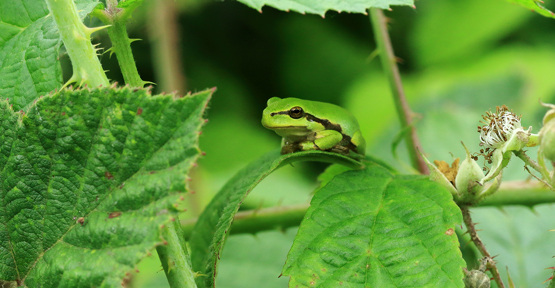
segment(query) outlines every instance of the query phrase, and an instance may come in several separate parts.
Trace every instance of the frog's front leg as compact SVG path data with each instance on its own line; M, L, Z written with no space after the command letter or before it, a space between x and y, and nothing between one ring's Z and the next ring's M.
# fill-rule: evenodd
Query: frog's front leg
M311 150L327 150L332 148L336 145L342 140L343 136L340 132L333 130L325 130L316 132L309 137L307 137L307 141L303 141L299 143L300 150L306 151Z

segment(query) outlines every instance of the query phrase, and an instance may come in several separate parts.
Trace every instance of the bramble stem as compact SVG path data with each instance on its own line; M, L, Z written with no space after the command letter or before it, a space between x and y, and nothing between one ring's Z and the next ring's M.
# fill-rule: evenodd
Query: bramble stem
M553 191L555 191L555 190L548 181L549 181L550 177L548 172L544 169L537 163L528 156L527 156L523 150L518 150L520 151L513 151L514 154L518 157L527 165L531 167L537 171L542 175L543 180L539 179L542 183L543 183ZM535 177L534 175L530 173L531 175Z
M125 83L133 87L142 87L147 83L140 78L132 52L130 45L132 41L128 36L126 28L126 23L132 12L135 8L135 6L124 8L117 8L117 1L113 0L107 0L106 3L107 6L105 10L101 11L94 11L93 15L100 19L105 24L111 26L107 29L111 42L112 42L111 53L115 53L124 79Z
M299 226L309 206L308 202L307 204L274 207L256 210L242 211L235 214L234 218L233 225L230 231L230 235L237 234L248 233L255 234L262 231L281 229L285 229L291 227ZM186 239L188 239L197 220L196 218L182 221L182 228Z
M385 73L388 78L397 111L401 124L401 129L413 125L412 112L407 101L405 95L391 42L388 33L386 19L381 9L371 7L370 11L372 26L374 31L374 35L380 54L381 63ZM418 150L422 150L415 128L411 127L409 132L406 134L405 139L408 151L413 167L423 174L429 174L429 170L424 160Z
M229 234L239 234L246 233L255 234L259 232L280 229L284 229L299 226L309 206L308 202L307 204L274 207L255 210L242 211L237 213L234 218L233 225ZM530 207L540 204L551 203L555 203L555 193L545 187L542 183L534 181L509 181L502 183L498 191L477 204L478 207L491 206L514 205L522 205ZM184 220L181 222L183 233L188 240L197 218Z
M73 74L68 83L76 82L78 85L87 84L92 87L103 86L109 86L109 82L97 56L96 51L90 41L90 34L99 29L86 27L81 21L78 15L78 11L73 0L46 0L47 6L55 21L67 51L70 57L73 69Z
M162 230L162 235L166 242L162 245L157 247L157 251L170 286L172 288L196 288L197 286L195 282L189 255L183 232L182 233L179 220L176 218L175 220L168 223Z
M482 256L492 258L488 251L486 250L485 246L479 237L472 221L469 210L467 206L462 206L464 207L460 207L463 215L463 220L468 230L469 236L470 234L471 239L482 255ZM494 263L491 263L491 265L488 265L492 274L493 278L499 288L505 288L504 284L502 281L498 270Z

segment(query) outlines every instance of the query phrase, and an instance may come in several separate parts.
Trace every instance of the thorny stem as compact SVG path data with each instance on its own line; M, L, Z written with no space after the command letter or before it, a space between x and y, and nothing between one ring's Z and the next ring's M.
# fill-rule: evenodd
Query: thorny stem
M279 229L283 230L288 228L299 226L309 207L309 203L296 205L274 207L252 210L242 211L235 214L232 227L230 231L230 235L246 233L255 234L259 232ZM555 193L546 188L542 183L534 181L508 181L502 183L498 191L494 194L477 203L478 207L491 206L514 205L524 205L530 207L540 204L551 203L555 203ZM197 220L195 217L194 219L185 219L181 221L183 233L188 240Z
M382 64L382 66L391 86L392 93L397 111L401 124L401 129L413 125L412 112L407 102L401 80L400 74L396 63L396 59L388 33L386 19L381 9L371 7L370 12L372 25ZM409 132L405 135L405 140L413 167L423 174L429 174L429 170L424 160L418 150L422 150L415 128L411 127Z
M136 8L132 7L122 8L117 8L118 3L117 0L106 0L106 9L102 11L94 10L92 15L96 16L98 18L105 24L110 26L107 30L112 44L111 53L115 53L123 76L126 84L127 84L133 87L142 87L147 83L140 78L132 52L130 45L132 41L128 36L126 28L126 23L132 12Z
M492 258L488 251L486 250L485 246L479 237L473 223L471 218L469 209L466 205L462 207L460 207L463 215L463 220L468 230L469 236L470 234L471 239L482 255L482 256ZM498 270L494 263L491 263L491 265L488 265L493 277L499 288L505 288L504 284L502 281Z
M92 87L105 86L109 86L109 81L100 63L95 49L91 43L90 38L91 33L102 28L89 28L83 25L78 15L78 11L73 1L69 0L47 0L46 3L56 23L57 27L71 60L73 69L73 75L66 85L75 82L79 85L87 84Z
M524 163L540 173L544 179L537 179L543 183L552 190L555 190L548 182L544 181L545 180L550 178L548 174L546 176L545 171L538 163L537 163L527 155L526 156L525 151L521 150L517 150L519 151L513 151L514 154L521 159ZM535 177L534 175L530 173L531 175Z

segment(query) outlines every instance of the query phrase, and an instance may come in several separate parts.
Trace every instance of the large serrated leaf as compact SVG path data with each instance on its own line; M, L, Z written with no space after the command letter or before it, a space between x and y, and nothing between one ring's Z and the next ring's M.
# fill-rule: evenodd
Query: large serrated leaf
M49 13L45 0L31 0L27 1L0 1L0 100L8 98L16 111L24 108L38 97L61 87L62 83L62 72L59 60L59 49L62 43L59 33L53 18L49 17ZM78 2L79 15L83 19L99 2L91 0L83 0Z
M239 171L235 176L228 181L203 212L195 225L190 237L191 257L193 269L201 274L196 280L199 287L214 287L219 259L222 251L235 214L238 210L243 200L256 185L272 172L282 166L297 161L315 161L336 163L359 169L363 167L361 163L350 158L335 153L318 151L304 151L280 156L280 150L268 153Z
M462 269L466 265L458 248L459 243L454 232L455 224L462 222L461 212L452 200L450 193L435 183L422 176L394 176L385 169L376 165L371 165L364 170L348 171L337 176L315 194L292 247L282 273L291 277L289 287L464 287Z
M280 10L287 11L295 11L303 14L306 13L318 14L323 16L329 10L352 13L361 13L366 14L366 9L371 8L389 9L391 5L405 5L414 6L414 0L347 0L343 1L327 0L256 0L237 0L248 6L257 10L261 10L263 6L267 5Z
M0 279L17 282L29 287L119 287L126 272L164 240L160 236L160 227L176 215L181 193L186 191L186 175L199 154L198 131L204 122L202 116L213 89L182 98L171 95L152 97L146 89L104 89L64 91L50 96L42 97L24 113L13 112L7 101L0 101L0 197Z

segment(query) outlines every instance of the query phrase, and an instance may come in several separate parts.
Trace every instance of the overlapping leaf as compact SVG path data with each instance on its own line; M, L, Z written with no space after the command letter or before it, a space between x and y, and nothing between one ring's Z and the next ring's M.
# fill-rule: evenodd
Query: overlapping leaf
M450 193L436 183L420 176L394 176L385 169L376 165L371 165L364 170L348 171L337 176L315 194L310 207L302 223L284 268L283 275L291 276L289 287L464 287L462 269L466 265L458 248L459 243L454 232L455 224L462 222L461 212L452 200Z
M553 18L555 18L555 13L554 13L548 9L543 6L543 1L539 0L505 0L511 3L517 4L536 12L543 16Z
M208 90L191 96L177 98L173 95L151 97L146 90L105 89L64 91L40 99L24 113L13 112L8 101L0 101L0 279L19 282L29 287L119 287L126 272L163 240L160 236L160 227L174 217L180 196L186 189L186 174L198 155L198 132L204 121L201 117L213 90Z
M16 111L24 108L39 96L44 95L53 90L62 86L62 71L58 60L60 47L62 43L55 23L52 17L48 17L49 13L45 0L31 0L29 1L0 1L0 100L8 98ZM77 3L82 18L90 12L98 2L90 0L84 0Z
M196 279L198 287L214 287L219 259L222 251L235 214L238 210L243 200L256 185L276 169L284 165L297 161L316 161L337 163L355 168L361 168L362 164L347 157L334 153L318 151L305 151L281 156L278 149L265 155L244 168L228 181L203 212L199 218L192 232L189 243L191 247L191 259L194 270L204 275Z
M393 5L405 5L414 6L414 0L347 0L343 1L327 0L257 0L238 0L248 6L261 11L262 7L266 5L284 11L295 11L303 14L306 13L318 14L324 16L327 10L332 10L341 12L356 13L362 13L366 14L366 9L374 7L375 8L388 9Z

